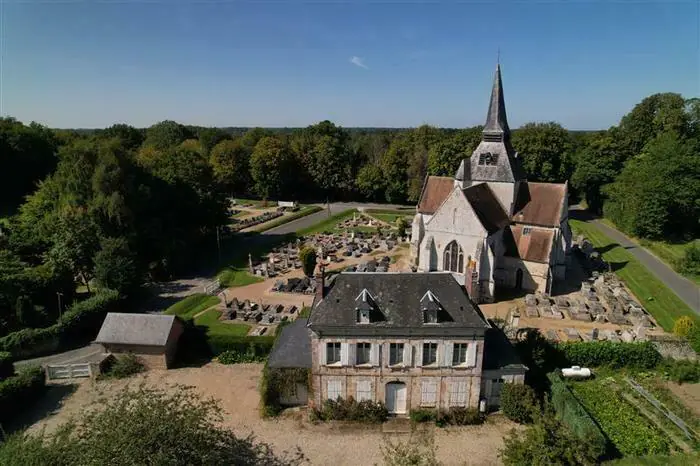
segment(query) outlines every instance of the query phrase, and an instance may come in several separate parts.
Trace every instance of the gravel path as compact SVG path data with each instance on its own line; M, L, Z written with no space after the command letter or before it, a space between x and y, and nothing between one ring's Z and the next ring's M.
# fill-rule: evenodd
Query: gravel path
M89 404L102 401L116 391L128 385L135 387L144 380L149 386L168 387L177 384L193 386L200 394L218 399L225 414L224 424L240 435L254 434L258 440L271 444L277 452L294 451L298 446L313 465L370 465L382 463L381 446L386 438L405 441L409 439L409 434L385 434L379 426L364 427L324 424L314 425L308 422L302 412L291 413L277 420L262 420L258 412L259 400L258 387L262 365L258 364L221 365L216 363L211 363L201 368L186 368L167 371L152 371L125 381L83 381L75 392L64 400L62 405L55 414L36 423L30 428L35 432L45 426L49 431ZM497 416L492 416L484 426L477 426L434 430L438 457L446 465L499 465L498 450L503 444L502 437L515 425Z

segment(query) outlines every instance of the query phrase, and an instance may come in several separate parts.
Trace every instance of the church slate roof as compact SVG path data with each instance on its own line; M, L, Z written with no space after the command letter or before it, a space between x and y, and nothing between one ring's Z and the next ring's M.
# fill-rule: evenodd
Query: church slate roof
M521 224L535 225L551 227L558 227L560 224L562 212L566 194L566 184L547 183L523 182L520 185L516 198L514 213L512 217L513 222Z
M492 191L486 183L482 183L466 188L464 191L465 196L474 210L481 223L489 234L493 233L505 227L510 223L508 216Z
M501 74L500 64L498 64L494 78L488 112L486 122L483 131L486 134L499 134L507 137L510 131L507 120Z
M449 272L413 273L374 273L350 272L338 274L332 287L328 289L326 296L312 307L308 325L311 330L344 335L451 335L456 331L463 335L466 331L477 334L489 327L477 305L471 301L464 288L453 277ZM366 288L371 294L378 309L384 315L384 320L367 324L356 323L356 297ZM444 313L440 323L436 324L424 324L421 304L421 300L429 290L436 297Z
M550 255L554 237L554 232L551 230L532 227L527 235L523 235L523 229L527 227L521 225L512 225L504 231L505 256L520 258L526 261L542 263L548 263L550 259Z
M454 180L450 177L428 176L424 184L417 210L420 213L432 215L449 195L454 188Z

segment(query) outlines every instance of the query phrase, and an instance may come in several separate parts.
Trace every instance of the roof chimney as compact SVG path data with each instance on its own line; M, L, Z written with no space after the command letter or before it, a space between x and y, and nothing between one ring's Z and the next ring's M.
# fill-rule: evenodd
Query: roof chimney
M318 304L324 297L325 293L325 269L326 265L323 261L319 261L314 274L315 287L315 291L314 306Z

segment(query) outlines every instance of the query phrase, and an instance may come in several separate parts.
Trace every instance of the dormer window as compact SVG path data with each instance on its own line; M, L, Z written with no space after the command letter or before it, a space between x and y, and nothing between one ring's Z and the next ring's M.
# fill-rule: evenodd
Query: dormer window
M531 231L531 227L525 226L527 227L523 227L522 234L523 236L527 236L530 235Z
M433 324L438 323L437 316L437 310L428 309L424 309L423 312L423 323L426 324Z
M357 323L362 324L369 324L370 322L370 312L371 311L367 310L358 309L357 312Z
M356 303L355 310L356 308L356 322L359 324L370 324L370 323L384 320L382 313L379 311L374 298L367 289L363 289L361 293L357 297L355 301Z
M423 324L434 324L439 323L438 314L441 309L441 305L438 299L432 292L433 291L428 290L423 296L420 301L421 307L423 314Z

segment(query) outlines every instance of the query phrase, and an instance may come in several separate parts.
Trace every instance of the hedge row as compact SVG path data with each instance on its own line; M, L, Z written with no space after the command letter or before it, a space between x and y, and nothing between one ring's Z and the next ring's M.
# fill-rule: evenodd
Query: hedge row
M618 343L606 341L562 343L557 346L563 353L564 358L572 365L596 367L605 366L613 368L620 368L625 367L641 369L651 369L655 367L662 361L662 357L651 342Z
M275 340L274 336L238 336L215 334L206 337L210 349L214 357L224 352L228 352L244 354L250 357L261 358L267 357L271 351Z
M14 375L14 371L13 360L11 353L7 352L0 352L0 380Z
M6 422L12 419L23 409L37 400L44 393L45 387L45 375L41 368L37 367L23 371L16 375L0 382L0 423Z
M484 415L474 408L457 407L453 407L448 410L424 409L415 409L410 411L409 416L412 422L419 423L434 422L437 426L442 427L448 425L478 425L483 423L485 419Z
M9 352L16 359L22 359L36 357L55 352L88 342L95 337L107 313L116 309L119 299L119 293L113 290L103 290L87 299L75 304L51 327L36 329L29 328L8 334L0 339L0 351Z
M547 375L551 383L551 401L559 419L566 425L581 439L589 442L595 448L595 452L598 458L605 453L607 446L607 439L594 420L585 409L584 407L567 386L556 371Z

